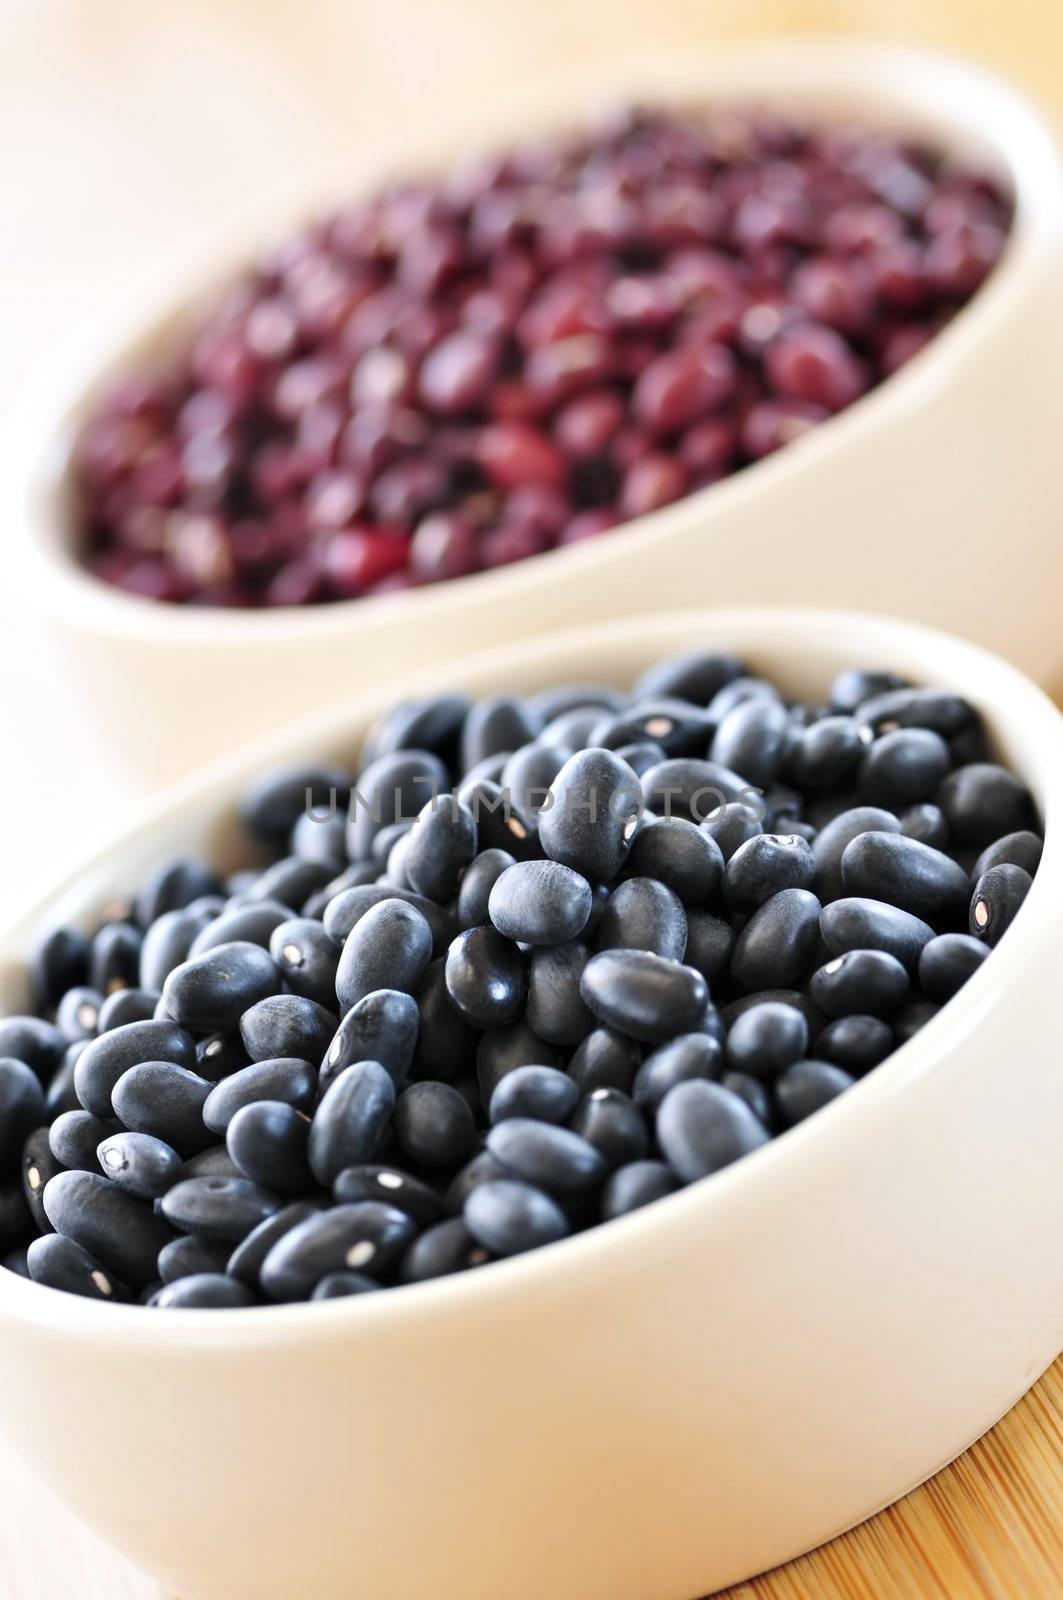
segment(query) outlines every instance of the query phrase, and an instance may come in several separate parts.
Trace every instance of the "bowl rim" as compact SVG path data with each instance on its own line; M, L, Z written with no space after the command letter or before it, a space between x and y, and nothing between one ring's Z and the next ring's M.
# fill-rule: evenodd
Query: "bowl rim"
M198 301L298 219L370 187L389 172L446 166L468 149L482 150L528 130L592 118L596 106L635 96L749 102L769 94L804 106L858 103L869 122L930 124L947 149L975 140L1012 185L1016 211L1004 253L986 282L948 324L901 370L782 450L660 509L628 521L602 535L529 558L538 575L586 574L610 559L636 559L673 531L698 525L711 509L722 518L761 491L824 460L910 409L933 402L938 389L985 335L1004 321L1054 246L1063 245L1063 156L1051 125L1030 97L984 67L933 51L860 41L784 39L734 43L700 55L664 55L565 76L549 94L541 86L483 124L467 116L440 150L422 138L386 158L351 162L345 189L336 179L305 194L298 214L292 200L232 229L232 238L203 252L200 266L144 296L139 311L124 314L79 352L60 351L52 371L43 370L9 425L15 517L46 604L77 625L137 639L142 644L214 645L253 639L266 644L342 636L354 622L384 628L397 619L445 616L474 598L485 610L520 583L524 562L393 594L319 604L245 610L175 605L129 594L92 575L75 557L64 504L72 427L102 383L191 316Z
M494 683L508 669L545 682L577 650L602 656L624 646L653 654L670 635L749 652L792 653L829 637L836 670L874 658L944 686L976 685L970 696L991 721L1006 716L1009 737L1021 736L1035 753L1024 774L1038 792L1046 840L1044 858L1019 917L1023 938L1007 935L961 990L921 1031L824 1109L722 1170L625 1216L520 1256L443 1278L325 1304L307 1302L239 1308L220 1316L213 1310L178 1308L153 1318L138 1304L97 1302L47 1289L9 1271L0 1271L0 1317L84 1339L188 1349L227 1351L238 1345L269 1345L329 1335L336 1329L372 1337L380 1319L435 1317L476 1302L534 1293L543 1273L571 1281L590 1252L612 1255L649 1247L698 1214L762 1192L774 1173L782 1185L848 1128L874 1120L876 1109L899 1093L911 1095L927 1071L963 1073L963 1045L1033 948L1044 948L1063 931L1063 908L1050 880L1063 874L1063 714L1023 673L979 646L933 628L866 613L787 607L682 610L564 630L454 659L445 670L442 688L474 678ZM80 892L88 903L101 903L101 879L122 843L179 831L184 804L206 800L230 809L241 783L259 767L325 741L363 736L376 713L429 677L423 672L399 689L363 694L296 719L186 778L140 808L139 818L46 892L0 934L0 964L23 963L33 930L46 923L50 906Z

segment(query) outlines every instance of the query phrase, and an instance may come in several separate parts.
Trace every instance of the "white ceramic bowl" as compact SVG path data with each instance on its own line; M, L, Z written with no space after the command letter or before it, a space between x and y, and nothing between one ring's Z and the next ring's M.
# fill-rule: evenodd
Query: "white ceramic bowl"
M845 116L918 134L997 170L1016 193L1017 217L1006 255L986 286L930 347L879 389L773 458L610 535L511 568L395 597L249 615L162 606L104 587L71 559L64 446L96 383L131 359L157 361L178 341L206 290L251 253L250 241L215 243L199 283L175 286L165 315L135 317L128 328L22 406L4 475L16 498L10 517L37 561L35 584L104 736L147 788L166 778L297 711L312 683L323 700L383 682L461 649L477 649L558 625L697 603L794 603L871 607L952 628L1003 652L1045 683L1063 666L1063 653L1051 608L1037 602L1063 583L1063 486L1053 394L1063 360L1063 168L1047 127L1024 98L982 71L942 58L891 48L809 42L714 49L712 56L586 73L523 107L517 90L504 125L466 125L388 167L432 167L457 154L578 120L595 102L636 96L714 102L763 99L828 119ZM382 175L379 162L352 176L346 194ZM253 231L258 242L291 225L289 216Z
M0 1428L75 1509L183 1600L346 1600L354 1590L379 1600L686 1600L809 1549L898 1497L966 1447L1023 1393L1063 1345L1063 1082L1054 1020L1063 914L1063 718L1021 674L978 649L935 632L866 616L763 610L665 615L562 634L454 664L438 680L474 692L597 679L623 684L661 654L710 644L736 650L801 693L819 693L841 668L888 664L918 680L960 688L983 710L1003 756L1028 778L1048 825L1043 864L1016 925L962 993L914 1039L830 1108L719 1175L620 1221L522 1258L444 1281L352 1301L229 1312L158 1312L79 1301L0 1272ZM180 847L232 851L232 802L266 761L352 752L375 707L365 702L302 723L175 792L84 873L0 939L0 1006L20 1004L20 959L35 931L132 889L154 856Z

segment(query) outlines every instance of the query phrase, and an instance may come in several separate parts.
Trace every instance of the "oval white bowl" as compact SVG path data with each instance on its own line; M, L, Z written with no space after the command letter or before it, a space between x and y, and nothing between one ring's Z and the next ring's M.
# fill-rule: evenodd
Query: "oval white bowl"
M1018 212L1005 256L985 287L945 331L905 369L842 414L768 460L609 535L509 568L392 597L252 614L158 605L107 587L81 569L71 555L65 447L97 384L132 360L159 361L179 338L207 290L253 253L250 238L215 246L198 279L172 288L164 315L142 316L22 405L8 449L12 521L33 554L37 595L71 657L71 675L134 781L147 789L298 710L311 682L324 700L379 683L462 649L477 649L557 625L694 603L792 603L870 607L949 627L1002 652L1044 683L1063 667L1063 652L1050 610L1037 600L1063 583L1063 488L1052 394L1063 362L1063 165L1046 124L1022 96L979 69L936 56L888 48L809 41L715 49L711 56L587 72L522 106L517 92L503 125L476 126L403 157L402 170L438 167L442 159L578 120L594 102L635 97L722 103L762 98L825 119L844 117L910 131L996 169L1014 189ZM257 243L291 226L291 214L252 230ZM351 176L346 194L382 175L379 164Z
M76 1510L182 1600L348 1600L354 1573L361 1594L416 1600L687 1600L795 1555L862 1519L930 1475L983 1432L1024 1392L1063 1346L1062 1072L1052 1019L1063 918L1063 718L1020 673L977 648L933 631L862 615L762 610L677 613L568 632L461 661L431 680L477 693L570 680L627 683L653 658L707 644L736 650L801 693L820 693L843 667L887 664L917 680L961 689L981 708L1005 758L1028 778L1047 824L1044 862L1015 927L965 988L918 1036L828 1109L719 1175L624 1219L544 1250L452 1279L353 1301L241 1311L156 1313L77 1300L0 1272L0 1428ZM265 764L313 755L351 756L377 705L364 700L303 721L175 791L78 877L0 937L0 1006L20 1005L21 959L36 931L128 892L159 853L196 848L233 860L235 797Z

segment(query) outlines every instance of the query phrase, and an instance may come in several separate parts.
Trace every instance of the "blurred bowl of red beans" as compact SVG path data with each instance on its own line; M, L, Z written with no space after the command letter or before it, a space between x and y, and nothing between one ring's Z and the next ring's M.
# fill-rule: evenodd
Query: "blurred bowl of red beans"
M1063 577L1063 489L1050 396L1063 360L1063 170L1049 131L1023 97L976 68L915 52L812 42L750 47L567 83L494 127L457 130L446 151L377 172L250 248L218 248L199 282L25 411L15 466L16 518L40 563L38 589L107 736L138 778L152 785L307 705L418 672L427 662L555 625L697 603L789 603L876 608L952 628L1010 656L1044 682L1063 657L1039 595Z

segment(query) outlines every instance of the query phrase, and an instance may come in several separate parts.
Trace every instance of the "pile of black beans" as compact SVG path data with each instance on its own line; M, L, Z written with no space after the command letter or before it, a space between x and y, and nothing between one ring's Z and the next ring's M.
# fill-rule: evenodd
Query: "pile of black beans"
M195 859L161 860L131 901L111 908L89 932L60 927L38 947L30 974L38 1011L0 1021L0 1254L6 1268L71 1293L161 1307L232 1307L343 1296L427 1280L514 1255L613 1219L718 1171L827 1104L914 1035L965 983L1009 927L1037 870L1043 840L1028 787L993 758L974 706L954 691L912 686L888 671L842 673L823 704L794 701L731 654L699 653L658 662L627 693L581 685L475 700L452 694L400 704L372 729L356 772L325 765L267 773L245 797L241 814L262 860L226 878Z

